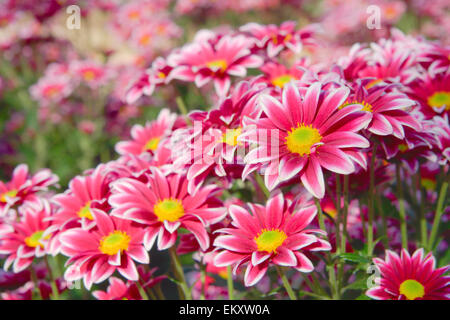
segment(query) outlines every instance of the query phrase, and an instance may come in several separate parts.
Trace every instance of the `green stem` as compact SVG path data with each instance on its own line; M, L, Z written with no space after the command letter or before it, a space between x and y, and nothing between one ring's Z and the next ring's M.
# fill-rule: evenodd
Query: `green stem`
M448 187L448 183L446 180L442 185L440 190L437 207L430 236L428 242L428 247L429 251L433 250L434 246L434 242L435 242L443 210L444 201L446 197Z
M136 285L141 296L143 300L149 300L149 298L146 292L139 282L140 281L136 281Z
M157 295L159 300L165 300L165 298L164 294L161 289L160 283L159 283L155 285L155 291Z
M291 286L282 269L283 268L276 265L276 269L280 277L287 292L291 300L297 300L297 298Z
M39 288L39 285L38 281L37 276L34 269L32 265L31 264L29 268L30 270L30 276L34 285L33 291L36 293L37 293L37 299L39 300L43 300L42 294Z
M201 293L200 300L205 300L206 290L206 274L205 267L202 265L200 266L201 270Z
M52 299L55 300L59 300L59 294L57 285L55 280L53 276L52 270L48 261L48 260L47 256L44 256L44 261L47 268L50 281L52 290Z
M404 200L403 186L401 178L401 167L400 163L396 163L396 171L397 195L399 206L400 224L401 234L402 244L402 248L408 249L408 246L407 233L406 216Z
M181 264L176 253L176 249L173 245L169 250L169 252L174 268L175 274L179 282L179 286L180 286L183 292L184 296L186 300L192 300L192 298L190 290L187 284Z
M423 248L427 248L428 245L427 240L428 242L428 237L427 222L425 216L426 196L426 191L424 187L423 189L419 181L420 195L421 195L420 208L420 223L421 239L421 243Z
M259 187L263 193L267 200L270 196L270 193L268 189L267 189L263 180L261 176L257 173L255 173L255 179Z
M375 174L374 176L376 155L377 143L375 142L373 146L369 171L370 177L369 191L368 200L369 204L368 209L368 225L367 236L368 256L372 256L374 244L373 224L374 216L374 198L376 190L375 189Z
M327 261L327 265L329 277L329 283L331 291L332 297L334 299L339 299L339 295L338 286L336 280L336 276L333 261L329 252L326 252L325 254ZM323 214L320 203L320 199L314 198L315 203L318 211L318 215L319 225L321 229L325 232L327 232L326 229L324 222Z
M229 300L234 300L234 286L232 273L231 266L227 266L227 278L228 296Z

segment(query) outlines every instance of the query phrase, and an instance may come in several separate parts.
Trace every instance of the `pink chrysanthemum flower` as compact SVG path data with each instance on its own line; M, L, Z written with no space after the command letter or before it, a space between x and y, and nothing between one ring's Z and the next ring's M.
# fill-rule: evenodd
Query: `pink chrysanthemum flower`
M166 60L161 57L157 57L153 62L151 68L142 73L142 74L138 79L131 83L130 87L128 88L127 93L126 99L128 103L133 103L139 99L143 94L150 96L152 95L156 87L162 86L169 83L171 79L169 76L173 68L167 65Z
M257 283L265 274L270 265L292 267L302 272L311 272L314 268L313 264L305 254L310 251L326 251L331 249L330 243L319 238L315 234L323 233L316 229L305 229L315 217L317 210L313 204L302 208L296 208L295 203L289 204L280 192L269 199L266 206L255 204L249 204L251 213L241 207L233 205L228 209L232 219L232 227L217 231L225 234L216 238L214 245L222 250L214 257L214 264L219 267L234 265L234 275L240 266L248 263L244 280L246 286L251 286Z
M207 112L203 111L192 111L189 116L194 124L193 131L190 127L184 131L176 133L174 139L181 136L178 142L174 142L174 163L176 168L188 166L187 175L189 182L188 191L193 194L196 188L200 187L207 177L214 174L219 177L232 178L231 172L236 172L239 176L243 168L242 152L245 145L238 142L238 138L242 132L243 125L241 120L245 117L257 117L260 112L255 106L257 95L261 90L256 86L252 87L251 83L243 81L235 86L231 95L220 102L219 106Z
M83 278L84 283L86 288L90 289L92 284L101 282L105 280L117 270L123 276L128 280L137 281L139 277L137 269L134 261L144 264L149 264L149 256L143 245L144 229L131 221L110 216L98 209L92 209L92 213L96 226L95 228L88 230L80 228L75 228L67 230L59 237L62 244L61 252L70 258L66 264L70 264L65 273L65 279L68 281L75 281Z
M408 86L408 93L411 97L419 102L420 109L428 120L437 115L446 115L450 116L450 69L446 67L446 72L434 74L431 72L426 73L424 76L417 79Z
M54 203L58 206L58 210L52 218L55 228L64 229L70 222L80 222L84 228L93 227L93 218L92 209L95 208L106 210L108 209L107 199L109 192L108 182L103 174L99 170L95 170L93 173L87 176L79 176L72 179L69 184L69 188L65 193L56 195L52 199Z
M306 66L306 60L301 60L294 65L290 68L278 63L273 62L269 62L263 65L260 69L265 74L265 78L270 85L281 89L289 82L295 80L299 80L305 72L298 68L304 66Z
M43 257L46 254L48 241L51 235L47 230L52 223L47 220L52 215L50 204L46 201L42 200L41 202L24 205L19 210L22 218L17 222L12 222L7 229L2 231L0 235L0 254L4 254L8 256L3 267L6 271L13 264L13 271L17 273L25 269L31 265L35 258Z
M177 174L170 174L165 176L158 168L151 168L152 175L147 175L148 182L144 183L138 180L128 178L120 179L113 184L109 202L113 208L112 215L125 219L129 219L137 222L146 225L144 244L149 251L152 247L154 242L158 237L158 249L163 250L173 246L177 238L177 229L181 227L193 233L199 243L201 248L205 250L209 245L209 238L206 227L223 219L226 213L220 202L215 196L218 190L214 184L201 188L193 195L189 194L187 190L188 181L185 176Z
M38 192L47 190L49 186L55 185L59 180L57 176L47 169L43 169L37 172L33 175L30 175L29 170L27 165L21 164L14 169L11 180L5 183L0 180L0 216L5 215L10 208L16 205L21 205L28 202L36 202L38 199Z
M405 135L405 131L404 127L409 127L415 130L421 130L420 122L410 115L411 107L415 105L415 101L411 100L403 93L392 91L396 85L379 85L368 88L369 79L363 80L357 80L355 85L354 94L350 95L347 100L340 108L344 108L349 105L361 104L363 110L369 113L371 120L367 128L367 130L373 134L382 136L393 135L399 139L403 139Z
M107 83L107 81L111 79L112 74L111 70L94 62L90 61L76 61L71 63L70 68L71 71L75 77L75 78L89 86L90 88L95 89Z
M217 43L213 44L207 41L194 42L184 47L179 51L174 53L168 57L168 64L174 68L171 74L172 78L187 81L194 81L197 87L201 87L213 80L216 93L221 97L225 97L230 88L231 82L230 76L243 77L247 74L247 68L258 68L263 62L262 58L251 53L250 49L253 44L252 40L242 35L234 36L225 35Z
M73 90L73 85L71 82L70 78L64 75L65 76L48 76L42 78L34 85L30 87L30 92L32 97L39 102L44 105L54 104L59 102L70 95Z
M267 117L248 121L248 129L242 136L243 140L255 143L259 145L249 152L245 159L246 165L263 164L265 168L265 184L271 191L281 182L289 180L298 175L306 189L316 197L321 199L324 195L325 188L322 168L341 174L348 174L355 171L354 161L365 167L366 160L357 149L369 147L369 142L357 132L368 124L370 117L366 112L362 111L361 105L352 105L345 108L339 109L348 96L349 90L343 87L324 91L320 82L316 82L307 88L298 88L292 83L287 84L283 89L281 101L268 95L262 95L259 102Z
M262 25L255 23L250 23L241 27L240 30L249 33L258 40L256 44L259 48L266 48L268 57L272 58L278 55L279 53L287 48L297 54L301 52L304 45L310 45L315 43L312 37L315 32L316 27L313 25L308 26L303 29L299 30L296 29L296 22L292 21L287 21L278 26L273 24L269 25Z
M116 150L119 154L124 155L130 154L139 155L145 152L149 152L153 153L158 147L161 141L169 136L172 131L172 128L177 118L176 114L172 113L167 109L163 109L156 120L149 122L144 126L140 125L134 125L131 130L131 136L133 140L120 142L116 144Z
M436 268L436 262L431 253L424 257L424 249L417 249L412 256L403 248L399 257L397 253L387 250L385 260L377 258L373 259L381 274L381 278L375 287L369 289L366 293L370 298L381 300L450 300L450 277L444 275L448 270L448 266L440 268Z

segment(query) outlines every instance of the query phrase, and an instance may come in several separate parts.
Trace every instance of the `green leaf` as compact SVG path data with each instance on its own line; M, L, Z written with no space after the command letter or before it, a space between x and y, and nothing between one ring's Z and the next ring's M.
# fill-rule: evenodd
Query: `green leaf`
M367 257L360 255L357 253L344 253L337 256L347 261L349 261L359 263L369 263L370 261Z

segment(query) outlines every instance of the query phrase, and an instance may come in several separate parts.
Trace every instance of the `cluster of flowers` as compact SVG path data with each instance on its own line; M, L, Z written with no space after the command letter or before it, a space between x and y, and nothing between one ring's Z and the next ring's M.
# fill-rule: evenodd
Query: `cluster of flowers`
M215 298L234 295L233 281L243 281L244 285L273 288L269 271L274 265L290 298L295 299L299 285L285 275L293 270L308 274L300 279L303 290L314 296L324 295L323 280L315 277L315 273L334 274L335 266L331 254L338 254L338 279L343 269L341 254L356 252L355 240L366 244L366 256L381 255L386 248L386 259L373 259L381 274L381 281L364 293L375 299L450 299L450 289L446 266L438 268L433 253L425 255L424 250L447 251L447 242L443 240L435 247L436 234L440 221L448 218L449 208L443 206L448 185L450 89L449 48L393 29L391 37L367 45L355 44L348 54L334 61L316 61L301 56L305 50L316 50L315 25L300 28L290 21L279 25L248 24L236 30L200 31L190 43L154 60L152 66L126 91L127 102L135 102L144 95L152 95L157 87L185 83L214 92L215 106L206 111L200 110L182 116L163 108L156 120L132 127L131 139L116 144L119 159L102 164L72 179L65 193L55 194L46 190L58 181L47 169L30 176L26 166L17 167L10 182L0 184L0 254L5 255L5 268L19 274L29 268L31 272L20 276L27 283L16 292L4 293L3 298L23 297L39 287L34 262L38 257L45 260L53 298L57 297L72 281L82 280L87 290L109 279L108 291L94 291L94 297L101 299L143 299L160 294L159 284L165 277L154 277L155 270L149 268L151 250L169 251L182 296ZM75 72L82 81L97 85L109 75L105 71L97 78L95 66L76 63L63 72ZM191 278L192 291L186 281L178 255L190 253L204 270L195 271ZM68 257L63 281L54 280L49 255ZM400 219L384 215L381 197L388 198L398 208ZM345 289L329 275L331 298L339 298ZM421 241L412 241L412 221L420 218ZM205 271L228 279L228 290L215 284L215 278L203 276ZM438 210L433 213L437 186L441 186ZM376 234L385 236L383 243L373 240ZM47 283L40 291L43 297L50 289ZM249 199L237 190L251 191ZM184 103L178 99L182 113ZM257 70L249 76L248 69Z

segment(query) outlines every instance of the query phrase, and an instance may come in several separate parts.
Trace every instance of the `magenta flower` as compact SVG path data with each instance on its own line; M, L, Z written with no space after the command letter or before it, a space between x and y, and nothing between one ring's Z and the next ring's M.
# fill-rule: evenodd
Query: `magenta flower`
M172 131L172 128L177 118L176 114L172 113L167 109L163 109L156 120L149 122L144 126L138 125L134 125L131 130L131 134L132 140L119 142L116 146L116 150L119 154L124 155L130 154L139 155L145 152L149 152L153 153L158 147L161 141L169 136Z
M109 193L109 186L105 176L102 174L100 169L98 169L88 176L79 176L72 179L69 184L69 189L64 193L53 196L52 201L58 206L58 210L52 218L55 228L64 229L70 222L80 222L84 229L94 226L92 209L96 208L104 210L108 210L108 205L106 201Z
M259 102L267 117L248 121L248 129L242 136L242 140L257 143L258 146L249 152L245 159L248 167L259 163L265 166L265 182L270 191L281 182L299 176L306 189L316 197L320 198L324 196L325 188L322 168L341 174L348 174L355 171L354 161L365 167L365 159L357 148L368 148L369 142L356 132L367 126L371 116L361 110L363 106L353 105L339 109L348 96L349 90L343 87L329 90L321 90L321 83L316 82L307 88L298 88L292 83L287 84L283 89L281 101L268 95L261 95Z
M43 200L36 203L30 203L23 206L19 209L22 218L17 222L12 222L8 228L4 228L0 234L0 254L8 255L5 261L4 268L6 271L13 264L13 271L17 273L25 269L31 265L35 258L43 257L47 252L47 245L51 234L47 231L51 223L47 219L52 215L50 204Z
M447 67L445 72L442 72L434 74L430 71L421 77L418 78L408 86L407 90L410 97L418 101L419 103L420 109L427 119L430 119L438 115L442 116L446 114L450 117L450 69Z
M305 254L310 251L326 251L331 249L330 243L315 236L324 232L316 229L305 229L315 217L317 210L315 206L311 205L301 208L297 208L295 203L291 204L284 199L282 193L278 193L269 199L265 207L257 204L249 204L250 212L240 206L232 205L229 209L232 220L232 227L222 229L217 231L225 234L216 238L214 245L221 250L214 258L214 264L218 267L234 265L234 275L240 266L247 264L244 281L246 286L251 286L257 283L265 274L270 265L292 267L302 272L311 272L314 268L313 264Z
M231 82L230 76L243 77L247 74L247 68L257 68L263 63L262 58L251 53L250 49L253 43L250 39L242 35L232 36L227 36L222 37L217 43L213 44L207 41L201 41L192 43L182 48L180 51L172 53L168 58L168 64L174 68L171 73L171 78L195 83L197 87L201 87L213 80L216 93L221 97L225 97L230 88Z
M199 243L201 248L205 250L209 245L209 237L205 228L223 219L226 213L219 200L215 196L219 189L214 185L201 188L193 195L189 194L187 190L188 181L185 176L177 174L170 174L166 176L157 168L153 167L151 170L152 174L147 176L149 182L145 183L138 180L127 178L120 179L113 184L109 202L113 208L111 215L130 220L146 225L144 244L149 251L152 247L154 242L158 237L158 249L163 250L173 246L177 238L177 229L181 227L193 233Z
M250 23L241 27L240 30L244 32L248 32L249 34L257 39L257 47L266 49L268 57L272 58L278 55L283 50L288 49L298 54L302 51L303 45L311 45L315 43L312 37L314 35L316 27L312 25L300 30L296 30L296 22L292 21L287 21L278 26L273 24L267 25L262 25L255 23Z
M380 85L369 87L370 79L357 80L354 94L349 96L346 102L340 107L344 108L348 105L360 104L363 110L368 112L372 118L367 128L372 134L383 136L389 135L393 135L399 139L403 139L405 135L405 131L404 127L409 127L417 131L421 129L420 122L410 115L411 107L415 105L415 101L411 100L404 94L393 90L397 85Z
M139 277L137 269L134 261L144 264L149 264L149 256L143 245L144 229L138 225L128 220L125 220L110 216L98 209L92 209L92 213L96 227L89 230L78 228L69 229L60 236L60 240L62 244L61 252L70 258L67 263L71 265L66 269L65 276L66 281L74 281L82 278L87 289L91 288L92 284L102 282L112 275L116 270L128 280L137 281Z
M47 191L48 187L56 184L59 180L57 176L47 169L43 169L35 173L34 175L30 175L28 167L26 164L21 164L14 169L11 180L5 183L0 180L0 216L4 216L10 208L16 205L21 205L28 202L36 202L38 199L38 193L40 192Z
M366 293L369 297L379 300L450 300L450 277L445 275L448 270L448 266L440 268L436 268L436 262L431 253L424 257L424 249L417 249L412 256L403 248L400 258L394 251L386 250L386 259L384 260L378 258L372 259L381 273L379 281L375 287L369 289Z

